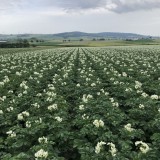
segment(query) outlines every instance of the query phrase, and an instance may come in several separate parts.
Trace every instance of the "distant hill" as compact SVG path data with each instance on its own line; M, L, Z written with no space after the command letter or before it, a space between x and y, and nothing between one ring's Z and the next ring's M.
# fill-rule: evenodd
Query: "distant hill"
M84 38L82 37L87 38L106 38L121 39L137 38L144 38L149 36L139 35L141 34L127 33L111 32L105 32L97 33L93 33L77 32L65 32L63 33L55 34L52 36L60 37L61 39L61 37L65 39L70 38Z
M144 38L148 38L149 36L142 35L138 34L130 33L111 32L92 33L79 32L77 31L75 32L67 32L55 34L12 34L8 35L0 34L0 40L15 39L21 38L22 39L28 39L32 38L43 39L82 39L80 38L89 39L97 38L114 39L135 39Z

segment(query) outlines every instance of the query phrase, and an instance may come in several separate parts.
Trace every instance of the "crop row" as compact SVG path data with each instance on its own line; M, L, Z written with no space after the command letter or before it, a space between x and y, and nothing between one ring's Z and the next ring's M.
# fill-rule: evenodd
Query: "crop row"
M1 53L0 74L0 126L3 130L0 130L0 158L3 160L15 160L26 159L30 160L34 159L63 160L79 159L84 160L102 160L106 159L123 160L128 160L132 159L139 160L143 159L150 160L158 160L160 153L160 129L159 125L160 119L160 61L159 47L151 48L118 47L116 48L84 48L52 49L35 51L8 53Z

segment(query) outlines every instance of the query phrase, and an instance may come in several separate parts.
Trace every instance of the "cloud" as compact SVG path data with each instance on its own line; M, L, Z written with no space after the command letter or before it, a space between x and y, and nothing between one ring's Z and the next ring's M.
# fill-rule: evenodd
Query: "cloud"
M94 11L92 10L98 11L96 10L103 11L108 11L118 13L123 13L136 11L143 10L147 10L156 9L160 8L160 1L158 0L15 0L9 0L3 1L5 0L0 0L0 14L4 13L25 12L26 14L27 10L29 13L30 11L39 13L41 10L43 14L45 12L49 13L58 12L58 8L61 13L63 11L67 13L73 12L77 13L78 12L82 13L83 10L86 14L87 9L89 11Z
M106 8L113 12L120 13L131 12L141 10L147 10L156 9L160 8L160 1L158 0L112 0L108 1L108 6L107 4Z
M67 11L74 11L81 10L94 9L96 10L97 8L102 9L108 10L113 12L120 13L131 12L139 10L149 10L153 9L160 8L160 1L158 0L36 0L42 2L44 6L47 5L61 8Z

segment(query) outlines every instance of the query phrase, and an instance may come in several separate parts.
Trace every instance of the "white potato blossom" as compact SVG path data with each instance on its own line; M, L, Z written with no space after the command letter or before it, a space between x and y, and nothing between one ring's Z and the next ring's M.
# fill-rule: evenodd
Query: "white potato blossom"
M148 93L147 95L144 91L141 95L145 98L148 97Z
M8 98L5 96L1 97L0 98L1 101L4 101Z
M31 122L29 121L26 122L26 127L29 128L31 127Z
M119 103L117 102L115 102L111 104L113 105L111 106L115 107L119 107Z
M116 156L117 148L116 150L115 144L114 144L111 142L106 144L110 146L110 150L109 151L113 157Z
M37 119L39 120L35 120L35 123L42 123L42 118Z
M37 108L40 108L40 105L38 103L35 103L31 105L35 107Z
M29 87L25 84L28 82L24 81L20 84L20 87L25 89L26 91Z
M127 76L126 72L122 72L122 76L124 77L128 77Z
M88 118L90 117L85 114L83 114L82 117L82 119L87 120L85 119L90 119Z
M7 110L9 112L13 111L15 109L12 107L8 107Z
M36 160L38 160L38 158L47 158L48 156L48 152L43 150L44 149L41 149L35 153Z
M97 91L97 95L100 95L102 93L98 92Z
M100 127L104 127L104 122L101 120L94 120L93 125L95 125L98 129Z
M151 95L151 99L158 100L159 96L158 98L158 95Z
M128 131L131 132L135 129L132 128L130 123L129 123L123 127Z
M24 92L23 90L23 94L27 94L28 93L26 89Z
M5 85L5 83L4 82L0 82L0 87Z
M58 105L57 104L53 104L49 106L48 105L48 110L52 111L53 110L57 110L58 109Z
M109 92L105 92L105 95L108 96L109 94Z
M14 73L19 76L23 75L19 72Z
M102 148L102 146L106 144L105 142L101 141L102 142L98 142L95 148L95 153L98 154L99 154Z
M24 94L20 93L19 92L18 97L22 97L23 95Z
M125 91L127 92L131 92L132 90L132 88L126 88Z
M3 82L6 83L10 81L8 76L5 76L5 80L4 78Z
M93 87L97 85L94 83L91 84L92 88Z
M24 111L23 112L17 115L17 119L19 120L23 120L25 117L29 117L30 114L28 113L30 112Z
M9 90L8 93L13 93L13 90Z
M17 119L19 120L23 120L24 118L22 114L18 114Z
M80 87L80 84L79 83L75 86Z
M40 93L39 93L35 96L40 97L43 95Z
M145 143L141 141L136 141L135 144L136 146L140 145L140 148L139 148L142 153L146 153L150 150L149 146Z
M113 103L114 102L114 98L109 98L109 100Z
M84 110L84 105L80 105L79 108L79 110Z
M3 110L0 110L0 114L3 114Z
M93 98L93 96L89 94L90 95L85 95L84 93L82 100L84 103L87 103L89 99Z
M58 116L59 117L55 117L55 118L58 122L62 122L63 119L62 118Z
M144 109L146 107L142 104L140 104L139 107L140 109Z
M12 138L15 137L16 137L16 133L11 130L5 133L9 135L8 136Z
M48 139L47 138L43 136L43 137L38 138L38 142L43 144L48 143Z
M138 89L142 87L142 83L138 81L135 81L135 89Z

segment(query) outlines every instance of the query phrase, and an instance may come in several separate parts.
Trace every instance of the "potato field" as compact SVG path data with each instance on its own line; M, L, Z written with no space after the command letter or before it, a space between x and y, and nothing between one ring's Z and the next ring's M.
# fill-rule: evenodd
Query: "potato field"
M83 48L70 48L50 49L32 50L28 51L21 49L0 49L0 160L160 160L160 47L155 46L149 47L134 47Z

